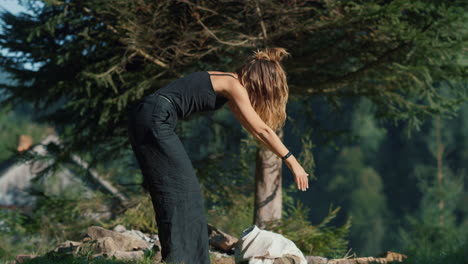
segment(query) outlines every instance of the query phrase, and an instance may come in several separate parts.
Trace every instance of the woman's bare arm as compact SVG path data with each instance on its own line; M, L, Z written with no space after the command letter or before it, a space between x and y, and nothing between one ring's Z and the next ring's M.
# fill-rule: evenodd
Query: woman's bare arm
M230 109L236 118L242 125L247 130L263 144L279 157L281 157L288 153L288 150L276 133L260 118L251 105L247 92L243 86L236 81L231 84L226 90L229 101L227 103ZM295 175L299 189L305 190L308 186L307 175L294 156L292 155L284 161Z
M239 109L237 105L232 101L228 101L227 103L231 111L245 129L257 139L265 146L271 151L280 157L284 156L288 151L284 144L280 141L279 147L281 150L277 150L278 148L275 149L273 146L275 144L269 144L270 141L266 140L265 138L265 134L270 133L273 131L268 127L264 128L266 132L262 134L262 133L258 132L258 130L254 128L252 124L247 121L243 114ZM283 154L281 156L281 153L285 153Z

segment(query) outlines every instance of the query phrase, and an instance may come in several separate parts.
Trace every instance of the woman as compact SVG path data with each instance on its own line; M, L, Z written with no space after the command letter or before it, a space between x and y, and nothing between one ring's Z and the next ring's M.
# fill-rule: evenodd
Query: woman
M202 264L210 263L207 224L203 199L198 180L188 155L175 131L177 120L184 119L194 112L214 111L226 103L241 125L279 157L283 159L292 171L298 188L304 191L308 188L308 175L273 130L284 125L286 117L286 106L288 95L288 89L285 73L279 62L288 54L284 48L268 48L264 51L257 51L234 73L226 73L211 71L194 72L170 83L139 101L129 112L129 138L144 178L143 186L150 192L155 212L162 252L162 260L169 263Z

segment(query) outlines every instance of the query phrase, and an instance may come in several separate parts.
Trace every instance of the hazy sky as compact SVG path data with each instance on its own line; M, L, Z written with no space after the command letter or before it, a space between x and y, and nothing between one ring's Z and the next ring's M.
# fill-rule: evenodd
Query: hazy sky
M23 12L28 11L20 5L19 6L18 0L0 0L0 9L6 9L11 12L16 14L19 12Z
M24 7L19 4L18 0L0 0L0 11L2 11L5 9L12 13L16 14L20 12L27 12L27 11ZM0 49L0 53L3 54L7 54L7 51L3 49ZM32 69L31 65L26 63L25 68ZM2 28L0 23L0 25L0 31Z

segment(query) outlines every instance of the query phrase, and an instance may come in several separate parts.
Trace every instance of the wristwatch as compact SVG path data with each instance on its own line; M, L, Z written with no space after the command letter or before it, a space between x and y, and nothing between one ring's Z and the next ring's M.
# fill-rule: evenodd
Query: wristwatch
M283 161L288 158L288 157L292 155L292 152L290 151L284 156L280 158L283 160Z

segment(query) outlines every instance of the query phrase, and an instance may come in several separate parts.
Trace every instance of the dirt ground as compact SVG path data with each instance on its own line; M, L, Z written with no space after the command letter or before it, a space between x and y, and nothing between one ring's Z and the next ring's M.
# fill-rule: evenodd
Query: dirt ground
M233 264L235 263L234 258L235 257L217 257L215 258L214 259L213 264Z

